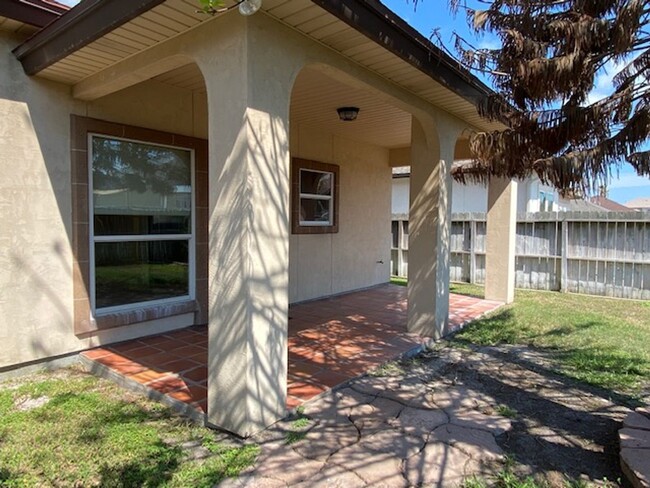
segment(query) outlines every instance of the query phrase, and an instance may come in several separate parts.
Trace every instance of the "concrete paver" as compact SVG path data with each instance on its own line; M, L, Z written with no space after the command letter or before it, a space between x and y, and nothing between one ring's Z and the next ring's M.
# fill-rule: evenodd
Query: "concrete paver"
M621 449L620 456L621 468L631 484L636 488L650 488L650 410L646 407L640 407L634 412L628 414L623 422L623 427L619 432L619 438Z
M245 474L246 486L264 486L274 474L260 465L276 456L285 460L284 450L294 451L288 459L297 459L292 469L298 472L287 486L310 487L455 487L474 475L489 482L506 466L505 451L509 456L507 465L521 480L531 475L540 476L540 483L555 488L567 486L568 480L584 480L595 486L611 486L609 480L621 478L613 438L629 409L602 398L593 391L543 369L545 358L532 351L523 355L519 349L503 347L460 351L444 346L386 369L385 376L371 375L353 380L344 387L306 403L304 413L309 423L308 428L290 418L253 438L262 450L260 461ZM637 443L624 448L625 472L640 473L639 465L647 459L648 449L637 447L644 436L627 436ZM626 429L646 425L639 417L632 417ZM512 419L496 414L500 406L507 406ZM634 488L648 488L638 481ZM302 457L308 469L294 455Z
M443 402L445 409L433 404L427 383L412 372L385 377L367 376L353 380L344 388L305 404L304 415L306 420L297 424L294 419L288 419L252 439L260 445L261 453L256 464L243 474L244 486L274 486L270 482L281 481L287 486L324 487L370 486L374 487L455 486L468 477L479 473L486 464L503 462L503 453L494 438L510 429L510 420L471 409L490 400L485 394L468 389L454 389L451 396L464 396L471 400ZM302 431L294 426L309 423ZM224 486L240 486L227 481Z

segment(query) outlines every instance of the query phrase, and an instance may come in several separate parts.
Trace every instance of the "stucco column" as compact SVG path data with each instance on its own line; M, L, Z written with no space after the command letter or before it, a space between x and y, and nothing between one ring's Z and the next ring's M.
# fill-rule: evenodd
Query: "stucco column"
M440 138L432 126L426 131L414 117L412 124L410 193L409 230L408 307L408 330L424 336L439 338L447 332L449 309L449 241L451 213L451 182L450 171L455 140L449 141L445 138Z
M286 415L286 397L288 304L289 174L288 131L288 111L291 86L289 80L267 83L267 79L253 75L256 69L251 63L274 64L273 58L265 60L255 55L255 44L249 41L249 26L240 15L232 21L243 24L229 39L209 50L197 62L203 71L208 96L209 138L209 309L208 423L246 437Z
M486 268L485 295L486 299L494 300L511 303L514 299L516 227L517 193L517 181L508 179L492 178L489 183L488 190L488 203L486 249Z

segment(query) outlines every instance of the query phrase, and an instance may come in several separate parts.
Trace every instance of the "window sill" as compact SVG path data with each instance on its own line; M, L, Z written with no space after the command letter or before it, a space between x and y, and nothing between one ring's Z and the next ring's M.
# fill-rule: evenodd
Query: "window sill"
M188 300L188 301L173 303L165 305L158 305L132 310L120 312L116 312L98 316L93 321L95 324L95 330L103 330L135 324L189 313L195 313L199 308L197 300Z
M333 234L338 233L338 225L322 226L302 226L298 225L293 227L292 232L294 234Z

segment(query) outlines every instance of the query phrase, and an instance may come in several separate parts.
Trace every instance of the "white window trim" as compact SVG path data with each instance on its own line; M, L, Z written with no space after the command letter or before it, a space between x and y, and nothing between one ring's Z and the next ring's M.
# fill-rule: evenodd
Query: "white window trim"
M336 176L335 172L305 168L300 168L298 178L299 192L299 206L302 199L320 200L329 201L328 207L329 205L328 213L329 217L328 221L319 221L299 220L299 225L306 227L329 227L334 225L334 196L336 184L335 180ZM330 195L326 195L307 193L302 193L302 180L301 175L303 171L316 173L327 174L331 176L331 182Z
M195 150L191 148L154 143L142 140L131 139L88 132L88 155L88 180L89 244L89 285L91 313L94 317L158 306L184 302L196 299L196 225L195 218L196 212L195 203L196 197L195 174ZM190 153L191 191L191 234L164 234L138 235L94 236L93 166L93 148L92 141L93 137L143 144L186 151ZM133 303L96 309L95 258L95 242L133 242L164 241L188 240L188 295Z

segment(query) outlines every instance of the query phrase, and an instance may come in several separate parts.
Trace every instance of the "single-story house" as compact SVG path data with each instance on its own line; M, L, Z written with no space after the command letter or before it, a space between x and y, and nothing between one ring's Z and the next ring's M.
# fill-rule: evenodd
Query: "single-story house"
M566 210L569 208L560 197L559 191L553 187L545 184L536 176L532 175L524 180L518 180L517 203L517 213L554 212ZM452 213L487 212L488 196L488 185L474 182L461 183L452 179ZM409 207L410 167L405 167L393 168L392 199L392 208L393 220L397 217L408 216ZM465 164L464 160L454 161L454 165Z
M0 252L0 371L63 357L89 348L199 324L209 324L208 423L245 435L260 429L285 416L288 304L374 286L389 281L391 166L411 165L409 330L435 338L444 334L448 315L448 254L450 163L464 151L467 129L495 129L499 125L481 119L475 108L490 90L376 0L264 0L258 13L245 17L238 10L255 9L255 2L228 3L213 16L200 12L198 0L84 0L69 11L49 0L5 0L0 3ZM497 181L491 189L497 237L513 227L512 204L517 198L512 182ZM502 257L515 240L495 241L493 280L512 270Z
M591 204L598 206L601 211L612 212L633 212L634 209L610 199L605 195L600 195L589 198Z

